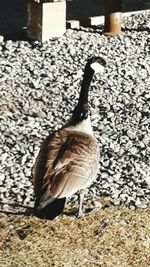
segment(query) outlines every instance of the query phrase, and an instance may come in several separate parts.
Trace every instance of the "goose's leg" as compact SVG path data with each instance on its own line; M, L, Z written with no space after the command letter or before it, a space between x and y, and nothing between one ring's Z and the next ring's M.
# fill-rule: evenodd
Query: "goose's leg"
M79 204L78 217L81 217L83 214L83 203L85 191L86 190L82 189L79 191L78 200Z

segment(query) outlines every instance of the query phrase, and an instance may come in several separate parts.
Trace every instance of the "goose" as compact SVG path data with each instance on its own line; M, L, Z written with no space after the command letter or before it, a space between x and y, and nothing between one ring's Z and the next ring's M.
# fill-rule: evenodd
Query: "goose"
M79 191L79 200L78 217L82 216L83 212L83 202L85 190L87 189L96 178L98 169L99 157L99 147L92 130L88 108L88 94L90 86L94 73L103 72L106 63L104 59L100 57L93 57L88 59L85 68L78 102L73 111L70 120L61 128L51 133L43 142L33 167L33 181L35 196L35 202L34 211L36 216L41 218L52 219L61 214L63 211L65 204L67 198Z

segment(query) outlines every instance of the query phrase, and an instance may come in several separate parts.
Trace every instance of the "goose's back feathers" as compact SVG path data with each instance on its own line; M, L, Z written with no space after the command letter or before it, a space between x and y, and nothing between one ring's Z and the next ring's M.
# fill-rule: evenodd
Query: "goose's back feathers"
M85 133L73 130L71 127L67 127L56 132L46 138L42 145L38 156L35 163L33 170L33 181L35 190L35 194L37 199L37 206L42 204L44 206L48 205L45 203L51 202L53 199L69 197L77 191L85 188L89 186L96 177L97 169L98 167L99 151L97 143L94 137Z

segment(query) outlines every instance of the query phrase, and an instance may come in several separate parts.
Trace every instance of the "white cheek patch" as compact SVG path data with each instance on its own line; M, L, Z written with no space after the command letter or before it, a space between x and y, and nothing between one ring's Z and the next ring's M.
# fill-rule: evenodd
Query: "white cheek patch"
M104 67L100 64L96 62L92 62L94 63L91 63L91 67L94 71L95 73L99 73L99 72L103 73L104 71Z

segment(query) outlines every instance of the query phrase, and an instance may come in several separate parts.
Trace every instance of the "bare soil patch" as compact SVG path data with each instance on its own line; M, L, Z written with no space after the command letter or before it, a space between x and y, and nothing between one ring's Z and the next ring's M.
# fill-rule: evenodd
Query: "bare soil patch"
M109 207L105 209L94 211L79 219L73 216L62 215L52 221L41 220L34 217L11 215L1 215L0 220L0 257L1 261L0 266L7 267L9 266L14 267L35 266L46 267L50 266L59 267L67 267L82 266L91 267L95 266L110 267L148 267L150 262L150 209L141 209L134 211L123 208Z

